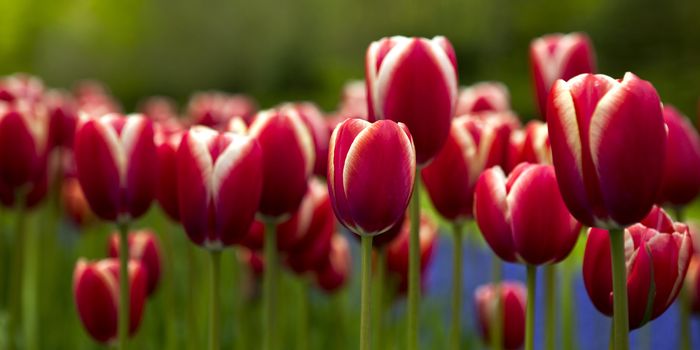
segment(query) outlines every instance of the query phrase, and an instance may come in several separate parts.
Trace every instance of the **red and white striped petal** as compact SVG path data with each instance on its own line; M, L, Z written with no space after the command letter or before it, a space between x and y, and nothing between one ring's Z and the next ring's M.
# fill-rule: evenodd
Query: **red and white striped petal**
M507 196L506 179L505 175L500 167L486 169L479 179L476 186L474 202L474 215L481 232L488 244L497 255L504 260L510 262L516 262L519 258L514 246L512 229L510 223Z

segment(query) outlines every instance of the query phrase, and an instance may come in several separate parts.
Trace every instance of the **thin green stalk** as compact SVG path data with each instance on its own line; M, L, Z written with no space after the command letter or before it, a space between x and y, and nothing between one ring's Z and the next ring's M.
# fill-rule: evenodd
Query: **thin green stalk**
M556 298L556 293L555 289L556 281L556 265L546 265L544 268L544 289L545 311L545 350L554 350L556 341L556 310L555 306Z
M526 319L526 329L525 350L534 350L534 335L535 317L536 285L536 266L528 265L527 268L527 296Z
M376 276L374 284L376 288L375 295L376 304L374 312L375 318L373 322L375 331L374 334L375 342L374 347L378 349L384 349L383 339L384 341L384 332L383 328L384 324L384 303L385 297L384 292L386 273L386 251L385 247L380 247L376 255Z
M499 350L503 349L503 328L504 306L501 298L497 298L497 305L495 314L491 321L491 328L493 331L490 341L492 350ZM499 290L502 278L502 263L499 257L495 253L492 257L492 285Z
M188 299L190 302L187 303L188 307L187 328L189 333L187 335L188 349L193 350L198 348L198 341L200 338L198 316L196 304L192 301L196 300L197 292L196 287L199 283L197 264L197 258L195 255L195 248L193 244L186 244L187 256Z
M561 284L561 296L560 300L561 306L561 314L562 348L574 350L577 348L576 335L576 315L575 308L576 292L573 287L575 270L578 266L577 261L581 247L586 246L581 243L582 239L577 245L573 253L560 265L562 273Z
M409 251L409 274L408 297L407 347L408 350L417 350L418 346L419 330L420 281L420 255L419 236L420 214L420 171L416 169L415 179L412 197L410 203L410 228Z
M263 350L272 350L276 349L276 321L275 317L276 313L277 267L277 263L276 224L272 222L265 222L264 258L265 264L263 287L264 310Z
M129 290L128 265L129 255L128 236L130 220L128 219L120 219L117 223L120 238L119 242L120 246L119 250L120 268L119 281L120 283L118 325L118 335L119 349L123 350L127 349L129 322L130 317L129 314L130 311Z
M164 261L163 286L162 291L166 305L164 314L166 325L166 349L174 349L177 347L176 334L176 327L177 317L174 315L177 308L174 293L176 291L173 271L174 265L174 248L172 238L176 230L176 226L171 223L165 227L171 228L167 232L163 232L160 236L165 249L164 254Z
M454 252L453 255L453 273L452 308L452 318L450 336L450 349L455 350L460 349L461 331L461 313L462 275L462 230L463 226L462 223L456 222L453 225Z
M612 264L613 290L613 301L614 347L615 350L627 350L629 347L628 334L629 330L628 321L628 305L627 296L625 260L624 243L624 229L611 229L609 232L610 236Z
M210 252L211 284L210 293L210 306L209 341L209 350L216 350L220 349L220 288L220 271L221 251L215 250Z
M688 350L692 349L692 341L690 329L691 325L690 326L691 306L689 292L684 286L679 295L679 302L680 310L679 314L680 320L680 350ZM682 207L674 207L675 213L676 221L683 221L684 217Z
M309 283L307 279L302 278L299 282L299 291L300 297L299 302L298 325L297 349L309 349L309 312L310 312L308 284Z
M36 230L30 227L23 233L26 235L24 268L22 288L22 317L24 336L24 348L30 350L39 349L37 304L38 280L38 258L41 253Z
M17 202L15 237L15 243L13 247L14 252L12 265L10 287L8 305L9 314L8 325L8 340L7 344L9 349L19 348L17 329L21 321L20 318L21 311L20 306L22 302L21 298L22 294L21 289L24 257L26 241L26 212L24 191L19 191L16 198Z
M362 262L361 269L361 314L360 337L360 350L369 350L371 347L371 312L370 308L371 304L371 269L372 247L372 236L361 236L362 246L361 258Z

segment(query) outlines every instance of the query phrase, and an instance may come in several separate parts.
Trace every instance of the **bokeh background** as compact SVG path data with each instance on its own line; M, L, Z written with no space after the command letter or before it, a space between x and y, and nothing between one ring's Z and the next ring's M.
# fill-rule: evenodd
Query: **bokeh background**
M530 39L551 32L586 31L593 40L597 53L599 71L617 77L629 70L654 83L664 101L675 105L695 120L700 89L700 1L606 0L547 1L543 0L451 0L398 2L389 0L202 1L180 0L0 0L0 76L20 71L40 75L49 86L69 88L82 79L97 79L107 84L129 112L144 98L153 95L167 95L184 105L192 91L214 89L251 94L265 108L286 100L312 100L328 111L336 107L342 85L348 80L364 78L364 53L369 42L388 35L448 36L456 49L462 86L482 80L500 80L510 88L513 108L526 120L536 115L527 57ZM38 212L29 227L40 232L38 242L46 247L41 260L40 296L42 348L88 349L97 347L82 330L71 303L70 278L76 256L102 257L109 226L101 226L79 234L57 222L42 221ZM204 284L207 278L204 253L185 249L184 233L164 220L158 208L138 224L173 234L173 280L162 287L177 290L171 300L160 292L145 312L144 324L132 345L141 349L160 349L166 336L194 346L204 344L206 303ZM335 348L356 348L357 278L352 281L350 291L329 299L314 291L313 344ZM423 307L424 340L428 349L444 348L446 342L451 265L451 243L448 235L440 237L435 260L428 273L427 298ZM472 231L465 248L464 335L469 345L477 345L471 296L475 285L489 281L490 254ZM602 349L607 346L609 321L592 309L579 278L577 282L577 330L580 349ZM230 314L241 310L227 291L241 290L226 273L235 274L232 253L224 256L224 345L238 344L241 330L256 338L257 317L235 318ZM675 349L677 311L675 306L646 332L633 332L634 349ZM400 337L402 305L398 303L391 317L390 336ZM202 285L193 285L180 277L190 269L202 271ZM524 267L507 264L505 277L524 280ZM195 331L184 317L184 307L196 309ZM12 229L11 214L0 213L0 228ZM694 320L695 347L700 349L700 324ZM177 328L166 331L163 319L177 319ZM291 302L281 313L291 315L297 306ZM195 254L194 264L184 263L186 254ZM346 341L338 341L339 332L347 330ZM700 218L697 204L689 215ZM337 329L338 320L349 323ZM354 259L355 271L359 271L358 259ZM244 320L241 329L235 320Z

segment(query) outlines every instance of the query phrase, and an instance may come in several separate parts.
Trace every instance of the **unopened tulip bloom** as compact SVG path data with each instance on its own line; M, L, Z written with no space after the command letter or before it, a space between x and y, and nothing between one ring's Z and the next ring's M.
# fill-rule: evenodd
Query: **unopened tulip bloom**
M187 114L193 125L201 125L210 127L216 129L221 129L225 128L230 118L235 117L241 117L248 121L256 112L257 106L254 100L247 96L243 95L234 95L213 91L196 93L191 97L187 107Z
M680 112L670 105L666 105L663 110L664 119L668 129L668 133L663 181L660 189L658 203L676 206L683 206L689 204L700 192L700 136L693 126Z
M210 250L219 250L240 240L248 231L258 207L262 186L262 157L260 148L255 138L231 133L221 133L207 127L197 126L192 128L183 136L177 155L178 198L180 219L190 240L194 243Z
M81 320L88 333L98 342L107 344L116 342L117 337L118 320L119 308L118 291L119 281L119 259L106 259L95 262L89 262L81 258L76 265L73 276L73 291L77 310ZM147 290L147 272L138 261L130 261L128 268L128 277L130 282L129 313L129 334L134 335L141 322Z
M64 210L66 214L71 220L74 223L78 225L84 225L88 223L94 218L94 214L93 214L77 179L73 177L69 177L64 180L62 184L61 196Z
M688 267L693 248L690 234L687 225L674 221L661 209L655 206L647 217L640 222L629 227L624 231L625 265L628 271L626 284L629 301L629 321L630 329L636 329L664 313L673 302L681 289ZM590 228L583 263L583 277L587 292L594 306L602 313L609 316L613 314L612 298L614 294L612 287L610 237L607 231L597 228Z
M432 39L395 36L373 42L367 50L365 68L367 89L369 121L389 119L406 124L414 139L418 165L425 165L437 154L444 144L450 129L450 121L454 115L457 96L457 64L453 47L446 38L439 36Z
M98 118L81 118L75 137L74 153L78 179L93 212L103 220L116 221L121 218L137 218L143 215L149 208L154 196L157 180L157 157L152 122L141 115L132 115L125 117L115 114L111 114Z
M0 102L0 182L9 190L13 192L20 190L26 191L46 173L46 158L49 140L48 135L49 129L48 119L44 109L40 106L34 106L22 103L12 105L4 102Z
M72 148L78 119L78 105L68 93L60 91L49 91L44 98L44 103L46 107L49 120L49 143L51 147L57 147Z
M153 96L146 99L139 107L139 111L152 120L160 123L164 123L179 118L175 101L170 98L162 96Z
M527 290L522 283L513 281L505 281L497 286L490 284L481 286L477 288L474 295L477 318L483 341L487 344L491 344L492 321L496 316L499 301L503 308L502 326L503 334L503 338L501 343L505 349L518 349L522 347L525 339L525 321L527 305Z
M402 224L398 235L387 247L386 260L386 265L389 275L397 279L398 283L396 292L402 294L406 293L408 286L409 264L409 250L410 222L407 218ZM438 227L428 216L422 215L419 227L420 267L421 272L425 272L432 262L435 251L437 241ZM421 274L424 279L425 274Z
M568 80L582 73L595 73L595 54L590 40L585 33L571 33L569 34L550 34L533 40L530 45L530 60L531 70L538 106L542 118L549 118L546 113L548 95L555 81L559 79Z
M155 124L157 125L154 142L157 148L158 181L155 193L155 197L163 210L172 220L179 221L180 216L179 212L178 189L177 152L184 132L180 130L174 131L169 131L160 124Z
M161 276L162 255L159 241L157 235L150 230L139 230L129 233L128 237L129 255L130 260L134 260L139 261L146 270L148 278L147 283L147 296L151 296L156 289L160 280ZM114 233L110 238L108 245L108 256L112 258L119 258L119 233Z
M511 133L505 170L507 174L519 164L524 162L542 164L552 164L552 160L551 147L548 134L547 125L539 120L532 120L522 129L517 130Z
M45 91L45 87L43 82L40 78L30 75L22 73L17 73L0 79L0 100L12 103L17 103L21 101L28 104L33 105L41 102Z
M499 82L481 82L461 89L459 93L455 115L458 116L466 114L478 113L487 111L498 112L505 112L510 110L510 97L509 92L506 86Z
M90 117L95 118L100 117L106 114L115 113L121 113L122 110L120 105L112 95L107 87L98 81L82 81L76 85L74 92L80 111Z
M337 115L343 117L348 117L347 116L365 119L367 118L367 95L365 82L361 80L348 81L343 87L339 104L337 110Z
M328 130L327 123L320 109L315 104L308 102L304 102L291 105L297 112L307 127L311 134L315 150L314 175L319 176L325 176L327 172L328 160L328 147L330 136L330 131Z
M328 253L323 260L314 271L315 280L318 286L327 293L332 293L343 287L347 282L350 276L352 263L351 258L348 240L343 236L339 234L334 234L331 240L331 244Z

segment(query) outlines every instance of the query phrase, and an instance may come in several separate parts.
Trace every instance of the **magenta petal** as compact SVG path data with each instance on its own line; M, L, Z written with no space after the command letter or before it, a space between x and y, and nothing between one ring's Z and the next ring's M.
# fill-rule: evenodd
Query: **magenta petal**
M128 156L126 193L127 193L126 203L129 212L132 218L137 218L143 215L149 208L155 194L157 183L158 161L156 148L154 142L154 132L152 122L144 117L129 116L126 124L130 126L125 127L123 132L130 130L130 127L138 129L137 134L130 145L124 145L125 149L131 151ZM131 126L132 123L139 125Z
M515 262L517 258L511 230L511 226L507 217L506 184L506 179L502 170L498 167L486 169L479 179L476 186L474 204L474 214L481 233L494 252L502 259L509 262Z
M183 136L177 155L178 193L180 219L190 240L197 245L204 245L209 229L210 201L207 185L211 170L211 158L208 152L208 146L204 144L205 140L199 141L192 136L193 131L191 130Z

